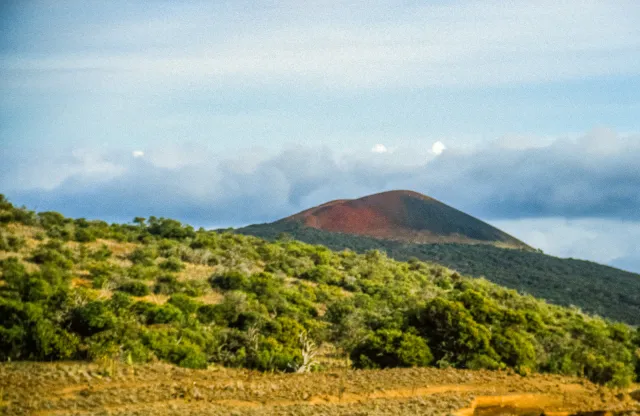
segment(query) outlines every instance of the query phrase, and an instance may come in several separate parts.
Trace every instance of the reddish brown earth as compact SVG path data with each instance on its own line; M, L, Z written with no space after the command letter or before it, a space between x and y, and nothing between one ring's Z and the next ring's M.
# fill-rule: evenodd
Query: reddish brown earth
M336 200L301 212L280 221L294 221L309 227L321 230L415 243L447 243L492 244L505 247L522 248L529 248L526 244L490 225L432 198L413 191L402 190L385 192L351 200Z

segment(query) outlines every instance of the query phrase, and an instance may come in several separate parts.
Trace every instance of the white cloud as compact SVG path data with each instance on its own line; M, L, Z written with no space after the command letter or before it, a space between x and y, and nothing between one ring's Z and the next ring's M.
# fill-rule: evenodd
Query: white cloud
M386 153L389 151L388 149L385 145L381 144L377 144L372 147L371 152L376 153Z
M492 221L493 225L509 233L535 247L540 248L546 253L562 257L570 257L590 260L607 264L614 264L621 259L633 258L640 261L640 247L632 243L640 240L640 221L622 221L609 219L595 218L567 219L557 218L539 218L497 221Z
M446 150L446 146L440 141L434 142L431 148L431 152L436 155L440 155Z
M144 156L144 152L140 150L136 150L132 152L132 156L135 158L140 158Z
M410 189L427 194L474 216L490 221L527 242L553 254L589 259L636 268L640 258L636 242L640 240L640 171L636 168L640 153L640 136L622 136L612 131L599 129L575 139L559 139L547 146L521 149L503 148L491 143L486 147L462 152L452 149L419 164L402 163L412 149L402 148L387 157L368 157L364 154L336 154L329 149L298 146L276 155L255 153L248 157L240 153L233 159L219 159L204 147L163 148L168 158L152 161L154 148L137 164L117 153L84 150L56 157L55 151L40 157L29 156L29 164L12 152L13 159L0 158L0 167L4 168L1 184L8 196L24 194L16 203L61 211L70 216L128 219L137 215L157 215L173 217L195 224L239 225L274 220L331 199L356 197L388 189ZM591 143L611 143L610 152L594 152ZM127 200L126 206L112 202Z

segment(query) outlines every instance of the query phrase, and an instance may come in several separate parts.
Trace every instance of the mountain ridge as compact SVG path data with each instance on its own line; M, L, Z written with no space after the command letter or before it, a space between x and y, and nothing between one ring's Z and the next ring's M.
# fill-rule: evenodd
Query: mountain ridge
M284 235L306 243L323 245L333 250L349 249L358 253L374 250L385 252L389 257L402 261L414 259L436 263L474 277L483 277L494 283L532 295L558 305L575 306L585 311L634 325L640 325L640 274L630 272L588 261L555 257L530 248L520 247L507 247L492 243L431 242L427 243L378 238L360 234L337 232L306 226L302 217L324 207L330 207L347 200L335 200L271 223L257 224L237 229L236 233L255 236L273 241Z

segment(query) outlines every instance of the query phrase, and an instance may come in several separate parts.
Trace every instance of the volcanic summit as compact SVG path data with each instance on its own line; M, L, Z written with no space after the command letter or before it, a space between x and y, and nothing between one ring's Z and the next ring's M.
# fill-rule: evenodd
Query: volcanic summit
M283 219L277 222L296 222L303 226L331 232L350 234L411 243L442 243L491 244L504 247L530 249L527 245L504 232L484 222L423 194L405 190L395 190L349 200L335 200L307 210Z

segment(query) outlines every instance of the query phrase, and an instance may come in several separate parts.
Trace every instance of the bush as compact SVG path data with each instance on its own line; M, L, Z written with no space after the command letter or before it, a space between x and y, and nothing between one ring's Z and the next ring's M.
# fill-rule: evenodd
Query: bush
M92 301L81 307L74 310L71 317L71 327L74 332L84 336L90 336L99 332L111 329L115 326L116 318L104 302L96 301Z
M154 261L157 255L154 251L146 247L144 248L136 248L133 252L129 254L128 259L134 264L144 266L150 266L154 265Z
M103 261L111 257L112 253L108 246L104 244L102 244L99 248L91 252L89 256L92 259L98 261Z
M158 278L154 287L153 291L157 294L164 294L168 295L179 292L183 287L182 283L178 281L176 277L172 275L163 275Z
M160 268L166 271L174 272L178 272L184 269L185 267L181 260L179 258L175 257L169 257L169 258L161 262L159 265Z
M154 324L163 324L176 323L182 321L183 317L182 311L177 307L171 304L166 304L151 310L149 314L149 323Z
M117 290L128 293L134 296L138 296L139 297L149 295L150 291L149 287L144 283L139 281L135 281L131 280L120 284L117 289Z
M72 253L67 249L62 246L61 242L54 240L52 240L47 243L38 247L33 253L30 259L33 262L39 264L51 264L66 270L72 269L73 261Z
M202 305L198 308L197 313L197 317L200 322L206 324L217 322L221 322L220 316L220 308L218 308L214 305L206 304L207 305Z
M0 229L0 251L16 252L25 246L26 242L21 236L18 236Z
M446 357L452 357L454 366L464 367L466 362L478 354L485 354L492 357L496 355L490 345L491 333L486 327L474 321L471 315L461 303L439 298L430 301L418 314L416 325L417 330L429 340L429 344L437 361Z
M433 359L431 352L425 340L416 335L393 329L383 329L373 333L363 342L351 352L351 358L355 367L360 368L377 368L400 367L427 366Z
M134 265L127 270L128 276L133 279L141 280L145 280L147 281L156 279L160 272L158 268L154 265L150 266Z
M250 281L248 277L243 273L238 271L233 270L222 274L218 274L214 275L210 278L210 283L213 288L218 288L225 291L241 290L244 291L248 290L250 285Z
M199 304L186 295L184 294L175 294L169 299L168 303L175 306L179 309L185 314L189 314L194 313L198 310Z

